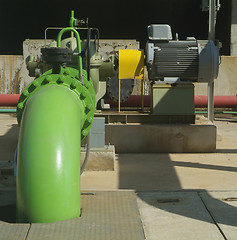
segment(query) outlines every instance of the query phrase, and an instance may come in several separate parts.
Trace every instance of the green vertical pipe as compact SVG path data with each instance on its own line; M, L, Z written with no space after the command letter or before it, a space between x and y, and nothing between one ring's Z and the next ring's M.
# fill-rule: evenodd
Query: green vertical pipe
M71 15L69 23L70 27L74 27L76 19L74 17L74 12L75 11L71 10ZM71 38L75 37L74 36L74 34L72 31L71 33Z
M70 32L74 32L76 37L78 52L79 53L78 58L78 65L79 63L78 67L80 79L83 81L82 63L82 58L80 54L81 52L81 42L79 33L72 27L69 27L62 29L59 33L57 37L57 47L61 47L61 40L62 36L64 33L69 31Z
M53 222L78 217L80 216L80 157L81 127L83 123L84 113L84 107L78 96L68 88L61 85L48 85L41 88L31 97L26 105L22 118L19 135L17 174L17 222Z
M70 27L74 27L74 23L76 19L74 17L74 10L71 10L71 14L70 21L69 23Z

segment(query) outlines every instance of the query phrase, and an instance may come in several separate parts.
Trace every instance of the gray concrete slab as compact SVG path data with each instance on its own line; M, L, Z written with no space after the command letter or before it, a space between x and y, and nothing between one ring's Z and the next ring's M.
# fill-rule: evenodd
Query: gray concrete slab
M237 191L235 192L227 192L223 191L225 192L208 192L200 193L200 195L213 218L220 228L225 236L227 240L236 240L237 238Z
M169 240L173 239L178 240L201 240L205 239L212 240L224 240L223 236L222 236L196 192L139 192L137 199L145 234L146 240L156 240L160 239L165 240Z

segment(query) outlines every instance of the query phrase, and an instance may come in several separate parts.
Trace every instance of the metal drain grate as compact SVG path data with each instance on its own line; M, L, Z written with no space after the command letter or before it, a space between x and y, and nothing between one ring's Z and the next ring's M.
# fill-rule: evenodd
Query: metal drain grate
M0 239L3 240L25 240L28 231L30 227L30 224L12 224L0 221Z
M82 194L82 216L79 218L48 224L32 224L28 235L27 239L32 240L75 240L80 239L87 240L129 240L144 240L143 231L137 205L135 192L127 191L120 191L116 192L97 192L93 195L89 194Z

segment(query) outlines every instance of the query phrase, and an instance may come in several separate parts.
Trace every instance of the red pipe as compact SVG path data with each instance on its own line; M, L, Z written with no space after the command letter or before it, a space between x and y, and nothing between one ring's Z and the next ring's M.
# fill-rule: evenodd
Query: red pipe
M215 96L214 99L214 104L215 108L237 108L237 96ZM196 96L195 97L195 107L198 108L206 108L207 106L208 101L208 97L206 96L198 95Z
M21 94L0 94L0 106L16 106L18 102L20 95Z
M237 96L215 96L214 99L214 104L216 108L237 108ZM21 94L0 94L0 106L16 106L18 102L20 95ZM141 96L137 95L132 95L128 100L122 103L121 102L121 107L140 107L141 105ZM195 97L195 107L198 108L207 108L208 97L204 95L198 95L196 96ZM145 95L144 98L144 106L146 107L150 107L150 95ZM112 107L116 107L118 103L116 103L111 100L106 100L105 103L109 103Z
M214 104L215 108L237 108L237 96L215 96L214 99ZM140 107L141 105L141 96L137 95L132 95L128 100L122 103L121 102L121 107ZM195 107L198 108L207 108L208 98L207 96L203 95L199 95L195 96ZM150 95L145 95L144 98L144 106L146 107L150 107ZM116 103L111 100L106 100L105 103L109 103L112 107L116 107L117 105L117 103Z

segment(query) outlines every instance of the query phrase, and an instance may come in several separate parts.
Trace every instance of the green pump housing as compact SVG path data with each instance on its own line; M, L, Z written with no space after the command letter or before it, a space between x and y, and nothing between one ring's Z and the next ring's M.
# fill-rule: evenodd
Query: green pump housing
M45 64L52 67L37 78L24 89L20 97L17 107L17 119L20 127L19 136L17 158L17 188L16 192L17 198L17 221L21 223L26 222L44 223L53 222L79 217L81 213L80 196L80 153L81 141L86 137L90 130L93 120L96 102L96 96L94 86L90 78L88 80L87 71L82 67L81 44L80 36L73 24L70 27L62 29L58 34L57 43L57 47L42 49L43 57ZM77 54L73 53L70 48L62 48L61 43L62 35L66 32L70 32L76 37L77 47ZM69 65L73 56L77 56L77 65ZM72 16L70 22L74 22Z

